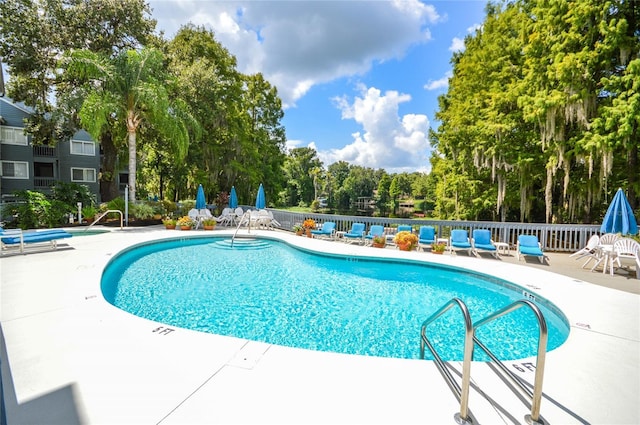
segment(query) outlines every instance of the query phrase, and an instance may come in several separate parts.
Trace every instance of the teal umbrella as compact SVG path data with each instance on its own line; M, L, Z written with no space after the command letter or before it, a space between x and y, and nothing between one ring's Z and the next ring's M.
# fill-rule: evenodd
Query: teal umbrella
M206 201L203 186L200 184L197 191L196 201L195 208L198 209L202 209L206 208Z
M601 233L620 233L623 235L634 235L638 233L638 229L637 222L632 209L622 189L618 189L606 213L601 226Z
M266 206L266 202L264 189L262 183L261 183L259 187L258 192L256 197L256 201L255 205L256 209L264 209Z
M235 186L232 186L229 199L229 208L230 208L234 209L238 207L238 201L237 194L235 188Z

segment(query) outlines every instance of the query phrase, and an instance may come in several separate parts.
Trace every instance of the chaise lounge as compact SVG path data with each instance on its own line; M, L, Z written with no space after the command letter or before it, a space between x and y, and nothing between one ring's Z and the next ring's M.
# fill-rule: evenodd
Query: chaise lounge
M544 254L540 243L536 235L522 235L522 234L518 236L517 249L517 256L518 262L521 257L527 256L531 256L539 258L540 263L544 263Z
M335 232L336 224L335 222L328 221L322 224L322 228L318 230L311 230L312 237L317 238L325 238L333 240L335 236Z
M25 247L28 244L49 243L52 250L57 249L57 241L60 239L69 238L73 235L62 229L53 229L37 231L24 232L20 229L12 229L6 230L0 228L0 237L1 247L0 251L3 252L11 247L18 247L20 253L24 253Z

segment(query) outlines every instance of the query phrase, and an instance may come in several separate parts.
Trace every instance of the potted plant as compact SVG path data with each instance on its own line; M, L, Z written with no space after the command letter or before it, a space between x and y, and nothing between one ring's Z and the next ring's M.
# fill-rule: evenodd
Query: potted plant
M172 218L165 218L162 222L165 226L166 229L175 229L176 227L176 220Z
M417 245L418 241L418 237L411 232L407 231L400 231L395 235L394 240L399 249L405 251L410 251L414 249Z
M86 206L81 209L82 217L89 223L93 222L95 217L95 216L98 212L97 208L96 208L92 206Z
M180 218L179 218L176 223L177 227L180 227L181 230L190 230L192 229L194 225L194 221L188 216L184 216Z
M432 245L432 252L435 254L443 254L447 246L445 243L440 242Z
M297 224L293 226L292 229L296 234L296 235L301 236L304 230L302 226L303 225Z
M217 223L215 219L211 218L207 218L202 221L204 231L205 230L214 230Z
M386 244L386 237L383 235L376 235L375 237L374 235L372 242L372 246L378 248L384 248Z
M315 220L310 218L309 219L305 219L302 226L303 226L306 232L307 237L312 237L311 232L312 229L315 229L316 225Z

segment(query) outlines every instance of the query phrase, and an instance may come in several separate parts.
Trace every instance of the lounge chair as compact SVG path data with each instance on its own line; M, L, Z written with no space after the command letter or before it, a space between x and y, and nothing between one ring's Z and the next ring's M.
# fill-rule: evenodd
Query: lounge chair
M478 256L480 252L488 252L496 258L498 258L498 253L497 248L494 243L491 237L491 231L484 229L474 229L472 241L473 249Z
M335 235L335 231L336 223L328 221L330 222L324 222L320 230L311 230L312 237L319 238L323 238L334 239Z
M413 227L410 225L398 225L397 230L397 232L403 231L407 231L412 233L413 231Z
M201 222L200 213L198 209L192 208L194 209L189 210L188 214L189 218L195 222L195 229L199 229L198 228L201 224Z
M544 254L540 243L536 235L519 235L517 245L517 258L519 262L521 256L533 256L538 258L541 263L544 263Z
M366 234L365 239L365 245L371 245L373 241L373 238L377 236L384 236L384 226L380 225L371 225L368 233Z
M614 262L616 263L618 268L622 267L635 266L636 278L640 279L640 244L634 240L629 238L623 238L616 241L613 246L613 257L610 262L610 274L613 275Z
M216 217L216 221L220 224L226 226L232 225L233 217L232 212L234 211L230 208L226 207L227 208L224 208L220 216Z
M272 211L269 211L267 210L268 215L270 219L269 228L280 227L281 227L281 225L274 217Z
M237 224L238 226L243 219L245 211L241 208L243 207L238 207L233 211L232 218L232 225L236 226ZM244 220L247 222L249 221Z
M11 246L15 246L19 248L20 253L24 253L25 245L28 244L44 243L49 242L51 249L57 249L57 240L72 237L72 234L69 233L62 229L51 229L39 231L24 232L20 229L14 229L6 230L0 228L1 252L3 252Z
M472 251L472 246L469 239L467 230L462 229L453 229L450 236L449 247L450 253L456 252L461 250L463 251L467 251L468 255L471 255Z
M345 233L343 236L343 241L346 243L350 243L355 242L359 244L363 243L364 239L365 229L365 223L353 223L351 228L349 232Z
M435 232L435 228L432 226L421 226L419 230L418 241L418 248L422 248L424 252L426 247L431 248L436 241Z
M568 257L577 257L576 260L587 257L586 261L582 266L583 269L591 260L599 260L599 251L598 247L600 242L600 237L594 234L588 241L586 246L572 254Z

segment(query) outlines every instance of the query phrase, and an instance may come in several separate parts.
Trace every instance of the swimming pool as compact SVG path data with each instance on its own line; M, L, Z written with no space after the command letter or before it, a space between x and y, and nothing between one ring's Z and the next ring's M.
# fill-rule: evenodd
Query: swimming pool
M396 358L419 358L420 328L423 321L453 297L458 297L467 303L473 322L522 297L522 288L501 280L462 269L432 265L428 263L312 253L291 246L284 242L262 239L247 242L237 241L232 249L226 239L212 237L162 240L135 246L116 255L104 270L101 283L103 295L108 302L135 315L173 326L282 345L322 351ZM479 338L503 360L517 359L536 355L538 328L533 314L526 309L521 309L477 330ZM459 312L452 310L429 327L430 338L445 360L462 360L463 324ZM567 339L569 328L566 318L550 303L539 299L538 305L544 313L549 329L548 351L556 348ZM476 350L476 360L487 360Z

